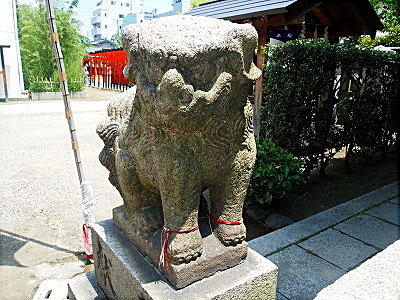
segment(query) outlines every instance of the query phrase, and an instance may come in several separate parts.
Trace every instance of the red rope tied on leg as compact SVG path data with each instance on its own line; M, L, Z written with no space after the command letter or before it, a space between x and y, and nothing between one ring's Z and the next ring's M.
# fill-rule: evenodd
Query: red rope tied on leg
M227 225L240 225L241 223L242 222L234 221L226 221L222 219L219 219L214 216L210 213L208 212L207 214L209 218L218 223L219 223Z
M169 259L168 251L169 233L179 233L177 234L184 233L189 233L195 231L199 229L199 226L197 226L192 228L184 230L173 230L169 229L165 226L162 231L161 255L160 253L159 267L163 266L168 270L170 270Z

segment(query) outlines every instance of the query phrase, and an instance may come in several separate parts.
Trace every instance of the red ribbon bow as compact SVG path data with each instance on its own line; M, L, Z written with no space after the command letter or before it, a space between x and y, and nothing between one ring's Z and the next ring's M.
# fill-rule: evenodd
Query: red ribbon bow
M169 260L168 249L168 240L169 233L179 233L177 234L184 233L189 233L199 229L199 226L197 226L192 228L184 230L173 230L169 229L166 227L163 228L162 235L162 246L160 258L159 262L159 266L165 266L166 270L170 270Z

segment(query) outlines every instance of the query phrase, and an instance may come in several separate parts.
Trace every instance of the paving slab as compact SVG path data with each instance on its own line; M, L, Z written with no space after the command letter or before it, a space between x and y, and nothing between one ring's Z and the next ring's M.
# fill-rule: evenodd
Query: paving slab
M278 266L278 292L288 299L293 299L297 300L306 299L313 299L316 294L323 288L329 285L346 273L339 268L314 255L307 252L303 249L295 245L293 245L282 251L267 257L270 260Z
M367 215L358 215L346 221L335 226L334 228L340 231L353 237L361 240L367 243L377 247L381 249L385 248L400 238L400 227L395 225L390 224L374 217Z
M396 300L400 299L400 241L397 241L384 250L365 262L357 268L349 272L329 286L325 288L317 294L316 300L346 299L351 300L359 299L368 300L373 300L377 299L384 300Z
M281 294L281 293L277 292L276 296L276 300L290 300Z
M377 207L371 209L366 212L368 214L389 222L400 226L400 206L390 202L381 205Z
M33 300L67 300L68 298L68 290L67 285L68 279L49 279L42 282L34 297L33 296Z
M306 238L330 227L349 218L373 205L378 204L399 194L399 183L397 181L393 183L337 206L329 209L300 221L273 232L250 241L248 246L263 256L269 255L278 250L291 245L302 239Z
M400 197L397 197L393 199L389 202L399 205L400 205Z
M85 274L80 275L73 278L68 281L68 299L71 300L108 300L101 289L97 284L94 271L92 271Z
M332 263L345 271L348 271L378 252L374 247L369 246L362 242L339 232L333 229L329 229L323 232L322 232L299 244L302 247L314 254Z

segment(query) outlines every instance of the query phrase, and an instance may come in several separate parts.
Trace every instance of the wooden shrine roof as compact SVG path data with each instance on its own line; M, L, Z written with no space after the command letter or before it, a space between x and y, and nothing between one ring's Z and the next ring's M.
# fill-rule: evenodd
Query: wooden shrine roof
M376 30L382 30L383 26L377 15L368 0L327 0L323 1L311 0L216 0L203 3L198 7L187 12L186 14L196 16L206 16L240 22L253 21L258 18L263 17L267 17L266 26L271 27L278 27L294 25L299 25L303 23L311 24L324 25L330 27L330 32L337 36L346 36L366 34L375 35Z

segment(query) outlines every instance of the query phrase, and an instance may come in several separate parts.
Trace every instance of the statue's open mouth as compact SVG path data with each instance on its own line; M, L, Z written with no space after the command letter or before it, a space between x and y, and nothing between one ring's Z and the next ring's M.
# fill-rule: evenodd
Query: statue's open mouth
M210 90L206 92L201 90L194 91L193 86L185 83L183 76L175 69L169 69L163 76L160 83L157 87L149 87L149 83L146 78L142 73L138 75L137 82L138 86L138 90L146 98L153 98L157 112L166 115L170 115L194 112L201 113L204 109L205 106L212 104L222 97L225 97L229 95L231 88L232 75L226 72L221 73Z

